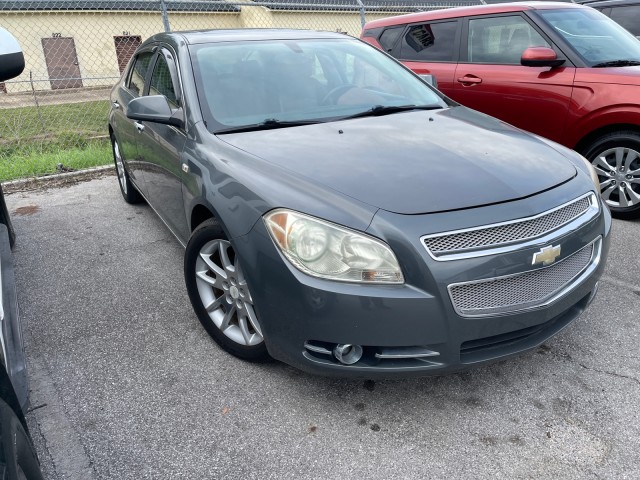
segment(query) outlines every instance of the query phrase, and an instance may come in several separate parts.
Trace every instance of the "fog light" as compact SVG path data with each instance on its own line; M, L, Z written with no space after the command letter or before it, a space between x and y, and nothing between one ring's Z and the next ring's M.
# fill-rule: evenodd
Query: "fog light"
M337 360L344 364L349 365L353 364L357 362L361 359L363 352L362 347L358 345L344 344L339 344L334 348L333 353Z

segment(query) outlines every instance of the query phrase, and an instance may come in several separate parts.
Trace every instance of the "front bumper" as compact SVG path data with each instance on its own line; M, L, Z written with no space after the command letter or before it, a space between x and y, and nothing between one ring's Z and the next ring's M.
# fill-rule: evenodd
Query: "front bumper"
M275 247L262 222L258 222L249 234L235 239L234 246L242 259L269 353L277 359L308 372L331 376L370 378L384 378L431 375L457 371L473 365L505 358L536 347L577 319L592 300L607 257L611 217L605 206L600 214L588 224L557 239L569 255L601 236L600 260L594 270L566 293L545 306L508 314L475 318L461 317L453 307L447 289L452 283L520 271L540 245L504 254L445 262L434 261L419 242L426 221L439 224L437 216L401 216L382 212L376 216L369 231L388 242L398 257L406 277L406 284L397 286L365 285L333 282L307 276L290 265ZM330 353L337 343L363 346L363 358L351 365L343 365ZM476 215L483 223L492 220L476 210L471 213L447 214L447 222L467 222L466 215ZM437 355L402 357L402 352L431 352ZM500 209L488 207L487 212L493 209L499 217ZM384 355L390 351L399 355Z

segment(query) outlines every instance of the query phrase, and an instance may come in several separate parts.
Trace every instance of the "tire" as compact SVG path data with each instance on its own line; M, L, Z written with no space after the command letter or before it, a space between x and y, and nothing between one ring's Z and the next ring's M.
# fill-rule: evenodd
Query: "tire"
M14 247L16 238L15 231L6 204L2 187L0 184L0 223L6 225L8 232L9 243L11 250Z
M235 356L245 360L261 362L269 359L262 332L247 283L232 245L228 240L219 224L214 219L208 219L196 228L190 238L186 248L184 260L184 271L186 287L195 313L205 329L221 348Z
M35 450L30 437L19 419L9 405L0 399L0 429L1 433L0 450L0 471L4 470L4 474L3 478L14 480L41 480L43 479Z
M144 199L133 185L130 179L120 152L119 146L113 134L111 136L112 152L114 159L118 181L123 198L127 203L132 204L139 203Z
M640 217L640 133L632 131L619 131L601 136L584 150L584 155L593 165L599 178L601 187L601 195L609 207L614 217L622 219L634 219Z

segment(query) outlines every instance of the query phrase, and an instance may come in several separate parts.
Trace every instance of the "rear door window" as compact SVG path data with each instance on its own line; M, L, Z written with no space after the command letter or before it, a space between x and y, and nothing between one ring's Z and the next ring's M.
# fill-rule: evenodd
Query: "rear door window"
M431 23L427 23L410 26L406 33L403 37L400 55L400 59L411 61L434 62L452 62L456 61L455 55L456 33L457 33L458 21L446 21L448 22Z
M397 27L386 28L380 36L379 42L386 52L390 53L393 49L401 35L404 30L405 26L404 25Z

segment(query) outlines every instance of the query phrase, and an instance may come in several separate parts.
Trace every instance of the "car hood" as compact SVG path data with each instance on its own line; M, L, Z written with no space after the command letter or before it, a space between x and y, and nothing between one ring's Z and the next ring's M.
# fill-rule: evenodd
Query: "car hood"
M628 67L589 68L580 68L576 69L575 83L600 83L620 85L635 85L640 86L640 66L630 66Z
M519 199L550 189L574 177L577 171L569 160L547 145L531 136L497 120L464 107L433 111L414 111L376 117L370 117L297 127L219 135L221 139L235 147L265 160L276 166L290 171L365 203L394 213L417 214L468 208Z

